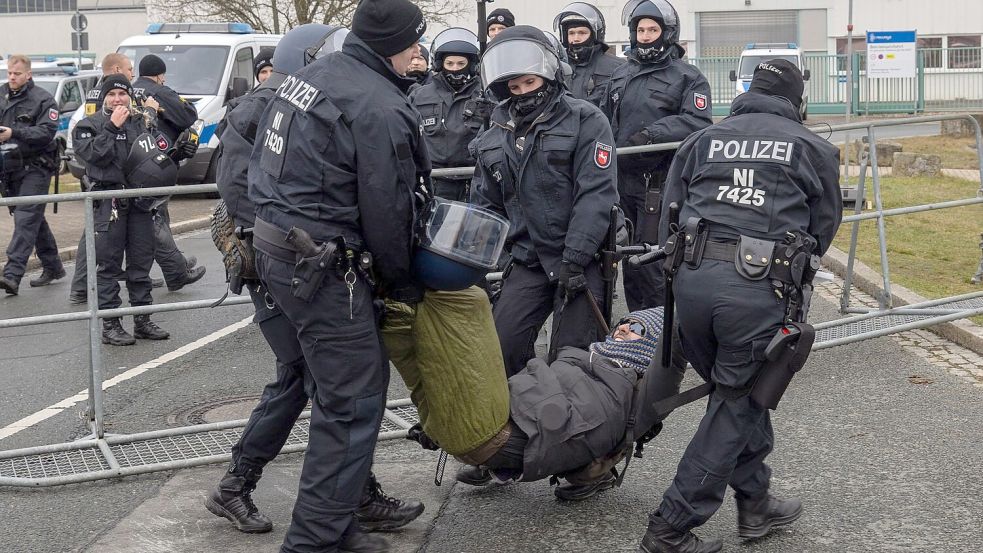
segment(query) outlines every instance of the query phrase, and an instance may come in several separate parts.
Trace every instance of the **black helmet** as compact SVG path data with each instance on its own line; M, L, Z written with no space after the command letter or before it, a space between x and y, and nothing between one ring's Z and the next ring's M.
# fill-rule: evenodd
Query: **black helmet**
M561 43L565 48L569 48L567 37L567 30L572 27L585 25L591 29L594 41L603 43L605 39L605 31L606 27L603 15L594 5L583 2L573 2L563 8L553 21L553 29L558 32Z
M312 23L298 26L292 29L281 38L275 49L273 59L273 70L275 74L281 74L280 80L287 75L294 73L315 60L329 53L340 50L345 38L349 32L346 27Z
M469 63L468 67L470 75L477 76L480 50L478 38L474 33L467 29L459 27L452 27L441 32L433 40L430 51L432 59L432 69L437 72L442 71L444 58L448 55L457 55L466 57Z
M129 188L142 188L175 186L177 180L178 168L174 161L160 148L166 143L161 143L149 133L146 132L137 137L123 165L124 174Z
M638 45L637 40L637 25L640 19L647 18L655 20L662 28L662 48L654 60L659 61L673 54L679 35L679 18L675 9L667 0L629 0L624 7L622 14L622 23L629 28L630 47L635 50Z
M560 39L555 35L548 31L543 31L544 34L550 42L557 53L558 57L559 57L561 70L563 77L563 84L568 85L573 73L572 67L569 62L568 52L563 46Z
M510 94L507 87L508 80L527 74L537 75L551 82L562 82L563 78L558 50L542 31L534 27L526 25L519 25L502 30L489 45L481 59L481 74L483 86L494 94L496 98L508 98Z

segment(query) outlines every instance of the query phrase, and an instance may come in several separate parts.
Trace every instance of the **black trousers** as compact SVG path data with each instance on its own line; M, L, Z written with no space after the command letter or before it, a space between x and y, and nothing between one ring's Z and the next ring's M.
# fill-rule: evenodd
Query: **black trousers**
M768 493L771 470L764 461L773 448L774 438L768 411L751 400L748 392L763 364L763 351L780 327L784 316L785 305L777 300L768 279L751 282L738 275L732 263L705 259L697 271L681 266L674 283L680 338L686 356L703 378L715 383L704 415L678 466L676 475L656 513L678 530L685 531L704 523L720 508L728 484L740 497L757 498Z
M19 283L25 273L28 260L32 252L36 250L44 269L54 272L62 270L63 266L58 254L57 244L44 216L46 203L15 206L12 212L14 219L14 231L6 250L7 262L3 269L3 276ZM48 193L51 173L39 167L30 167L7 176L13 196L22 196L43 195Z
M122 265L125 253L126 263L126 285L131 305L136 306L153 304L152 285L149 273L153 262L155 243L153 236L153 223L151 213L135 208L130 201L128 208L123 208L120 199L112 200L101 200L94 206L96 258L98 267L97 278L99 309L118 308L122 303L119 294L120 286L116 278L123 273ZM112 220L113 203L117 203L116 220Z
M604 334L592 310L586 293L580 293L564 304L560 288L556 282L551 282L541 266L529 267L516 262L502 285L501 293L493 308L496 330L499 337L507 374L510 377L523 369L528 361L535 356L535 342L541 328L552 312L553 324L550 350L555 351L562 347L569 346L585 349L592 343L603 338ZM592 263L585 268L588 286L593 293L602 312L604 311L604 284L597 263Z
M665 173L654 174L628 168L618 167L620 206L627 218L631 222L633 230L631 241L633 245L642 243L659 244L664 240L656 231L661 212L659 192L664 184ZM628 310L633 311L651 308L664 305L665 279L661 262L652 263L633 269L626 260L622 263L624 288Z
M295 264L278 260L258 251L256 256L257 270L271 297L295 332L306 362L305 380L309 381L312 394L312 412L309 438L291 523L280 551L286 553L335 550L354 522L353 513L359 505L368 475L384 409L389 377L389 365L377 327L373 306L373 294L365 280L357 280L351 296L342 279L331 270L310 302L301 301L290 293Z
M470 184L470 179L455 179L435 177L431 180L435 196L449 200L463 202L468 202L468 191Z

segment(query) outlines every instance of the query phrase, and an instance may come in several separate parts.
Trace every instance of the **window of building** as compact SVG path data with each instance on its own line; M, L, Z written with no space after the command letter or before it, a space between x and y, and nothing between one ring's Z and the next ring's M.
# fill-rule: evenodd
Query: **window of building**
M76 10L77 6L77 0L0 0L0 14L29 13L54 12L72 12Z
M954 69L981 68L981 35L951 35L947 37L948 47L948 67Z
M836 38L837 67L838 71L846 71L848 65L846 61L848 40L846 37ZM866 57L862 55L856 56L857 52L866 52L866 36L862 34L858 37L853 37L853 51L855 55L855 60L859 60L860 70L863 71L866 67Z
M943 68L943 63L942 54L943 50L942 37L918 37L916 46L922 53L925 68Z

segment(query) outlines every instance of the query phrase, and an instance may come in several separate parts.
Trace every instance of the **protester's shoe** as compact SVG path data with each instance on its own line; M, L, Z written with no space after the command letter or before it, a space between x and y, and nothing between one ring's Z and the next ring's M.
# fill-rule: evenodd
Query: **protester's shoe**
M203 277L206 271L206 267L195 267L197 268L189 269L188 271L180 281L176 283L166 285L169 292L177 291L188 285L198 281Z
M722 540L704 541L690 531L682 532L674 528L658 515L651 518L645 535L640 546L640 553L716 553L722 550Z
M273 527L272 521L267 517L259 512L251 498L251 494L256 486L256 481L237 474L226 473L215 490L207 497L204 504L207 510L217 516L223 517L231 521L243 533L263 533L271 531Z
M360 529L364 532L370 532L396 529L404 526L414 520L422 514L425 508L422 502L414 499L400 500L386 495L374 475L370 474L363 494L362 503L355 512L355 519Z
M2 289L9 295L18 295L19 287L19 283L10 278L4 277L0 277L0 289Z
M164 340L169 339L170 335L150 320L150 315L134 315L134 337L139 339L156 340Z
M794 498L782 500L769 495L757 499L737 498L738 520L738 532L740 537L744 539L754 539L764 537L774 528L790 524L800 517L802 510L802 504L800 500Z
M84 291L79 292L75 291L72 291L69 296L69 301L70 305L83 305L87 303L87 293Z
M151 278L152 288L162 288L165 284L165 280L162 278Z
M554 488L554 495L559 499L565 501L579 501L584 500L593 496L599 492L614 487L617 478L612 473L608 472L603 476L589 484L583 485L564 484Z
M473 486L485 486L491 482L492 477L489 471L476 466L468 465L463 465L456 474L455 479L459 482Z
M117 346L125 346L134 345L136 342L135 338L124 329L119 318L103 319L102 343Z
M31 287L40 287L49 285L53 281L66 277L66 273L63 268L56 271L50 271L49 269L45 268L37 279L33 279L28 282Z
M186 256L186 264L188 269L190 270L194 268L197 264L197 260L196 256L192 255L188 256Z
M362 532L355 531L349 533L339 546L340 553L388 553L392 550L388 541L380 536L367 534Z

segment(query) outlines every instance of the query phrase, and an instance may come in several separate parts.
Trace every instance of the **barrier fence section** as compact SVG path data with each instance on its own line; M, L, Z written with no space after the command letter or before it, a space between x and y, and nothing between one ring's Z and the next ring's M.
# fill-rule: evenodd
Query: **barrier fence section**
M88 310L0 320L0 329L83 320L89 321L89 353L87 422L92 434L80 440L12 450L0 451L0 486L44 487L196 466L230 460L231 450L247 420L239 420L161 429L149 432L110 435L105 432L101 318L216 307L219 298L102 310L96 301L88 301ZM884 217L983 203L983 181L977 197L939 203L885 210L881 203L876 148L872 146L869 160L876 210L861 214L859 201L854 214L843 219L854 224L849 262L840 310L858 315L819 324L815 350L848 344L889 334L983 314L983 292L950 297L901 308L891 308ZM848 302L859 222L869 219L877 219L885 291L881 296L881 309L867 310L849 307ZM217 192L215 183L173 187L70 193L66 194L0 198L0 207L81 200L85 205L85 244L88 252L95 252L93 202L119 198L207 193ZM969 115L952 115L865 122L812 129L819 132L866 129L870 144L877 144L875 128L964 118L975 125L978 153L983 161L983 141L978 123ZM402 438L419 417L408 398L388 401L379 439ZM297 452L305 450L310 412L303 413L282 452ZM88 255L86 269L88 298L97 298L96 255ZM677 149L679 143L618 148L618 155ZM471 175L473 168L434 169L433 176ZM252 303L247 296L232 296L219 303L224 306ZM866 169L864 164L858 185L863 199Z

